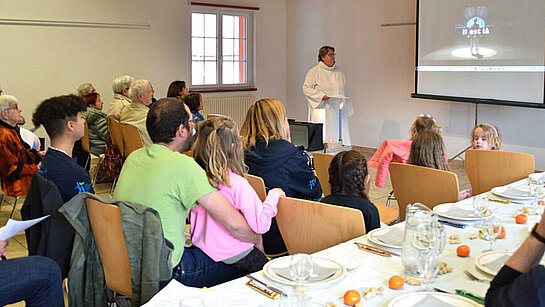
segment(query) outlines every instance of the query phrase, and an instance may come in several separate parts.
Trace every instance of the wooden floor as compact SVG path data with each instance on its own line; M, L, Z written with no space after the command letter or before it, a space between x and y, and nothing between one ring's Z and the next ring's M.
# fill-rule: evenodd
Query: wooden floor
M388 175L386 186L379 188L373 185L376 172L376 168L369 168L369 172L371 176L371 185L369 197L372 202L377 205L386 205L388 194L392 189L390 178ZM26 240L23 232L10 239L7 249L7 258L23 257L28 255ZM450 162L451 170L457 174L461 190L471 188L464 168L463 161L458 160ZM4 226L8 219L13 206L14 199L10 197L5 197L0 207L0 225ZM95 184L95 192L99 195L109 197L109 192L112 184ZM375 149L354 146L354 149L359 151L369 160L374 153ZM17 203L17 207L12 218L20 221L20 208L24 202L24 198L20 198ZM394 199L389 206L396 208L397 204ZM24 306L23 302L7 306ZM94 166L92 163L91 173L94 174ZM97 161L93 159L95 165Z

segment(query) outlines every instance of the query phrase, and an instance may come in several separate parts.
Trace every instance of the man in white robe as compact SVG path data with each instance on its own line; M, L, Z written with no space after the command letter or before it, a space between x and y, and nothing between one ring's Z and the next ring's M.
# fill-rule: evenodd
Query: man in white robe
M336 141L340 139L339 122L339 114L342 113L342 140L344 145L351 145L349 129L348 117L353 114L353 110L351 102L347 95L345 79L343 72L335 65L335 48L328 46L320 48L318 57L319 63L308 71L303 86L303 92L307 99L309 104L308 115L309 122L320 122L324 121L324 141L331 140ZM320 111L326 113L320 117ZM342 104L342 112L338 112Z

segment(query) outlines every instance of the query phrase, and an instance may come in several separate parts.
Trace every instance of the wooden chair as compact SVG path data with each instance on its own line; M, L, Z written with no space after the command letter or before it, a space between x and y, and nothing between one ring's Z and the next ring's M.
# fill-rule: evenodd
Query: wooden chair
M278 206L278 213L276 217L278 226L288 250L289 254L302 253L310 254L366 234L364 218L360 210L310 201L286 197L281 197Z
M128 297L132 297L131 274L128 254L125 241L122 230L122 224L119 206L105 204L92 198L87 198L86 203L87 211L92 231L103 267L106 285L109 289Z
M107 116L107 123L110 136L111 139L113 144L117 146L123 159L125 158L124 151L124 146L121 127L122 124L117 120L111 116Z
M216 114L207 114L206 118L207 120L212 118L219 117L227 117L226 115Z
M121 124L121 129L125 152L125 158L129 156L132 152L144 146L138 129L134 126L127 124Z
M532 154L494 150L479 150L471 149L466 151L465 156L465 167L468 178L471 184L474 196L490 190L494 187L505 185L524 178L535 171L535 166L534 156Z
M260 177L248 174L247 179L249 183L256 192L262 202L265 201L267 194L264 182L264 180Z
M84 169L85 168L87 168L87 166L90 162L90 141L88 125L86 120L84 120L84 135L81 140L82 145L82 149L89 154L86 161Z
M407 205L417 202L421 203L431 208L438 204L453 202L458 201L458 196L459 190L457 177L455 173L420 166L398 163L390 163L389 169L393 188L398 205L400 214L400 219L405 221L405 212Z
M329 167L332 160L335 155L327 153L316 153L318 152L312 154L315 171L319 181L322 187L324 197L331 194L331 186L329 183Z

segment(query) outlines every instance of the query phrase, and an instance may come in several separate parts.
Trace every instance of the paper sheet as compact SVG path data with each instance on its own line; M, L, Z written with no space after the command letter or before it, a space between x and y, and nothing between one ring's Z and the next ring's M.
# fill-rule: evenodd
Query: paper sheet
M0 229L0 240L6 240L36 224L49 217L51 215L47 215L42 217L30 220L21 221L17 221L12 219L9 219L5 226Z

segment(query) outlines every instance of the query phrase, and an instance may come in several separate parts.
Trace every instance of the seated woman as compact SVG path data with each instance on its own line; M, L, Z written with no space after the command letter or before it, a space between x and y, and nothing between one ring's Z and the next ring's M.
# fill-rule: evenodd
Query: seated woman
M434 131L425 131L425 132L418 134L412 142L410 150L408 163L414 165L427 167L441 170L450 171L446 158L443 139L440 134Z
M365 192L365 185L369 182L370 176L367 170L367 165L365 157L360 152L353 150L338 153L332 160L329 169L329 182L331 186L331 194L322 199L320 202L353 208L361 211L365 221L365 228L367 232L380 227L380 218L379 213L374 204L370 202Z
M245 162L249 169L249 173L263 178L267 189L280 188L285 192L286 196L291 197L314 200L319 200L323 192L320 184L309 165L309 160L302 147L297 147L290 142L289 126L283 105L278 99L262 99L252 105L249 109L245 120L241 128L241 134L244 139L245 157ZM272 220L271 230L263 235L265 254L270 255L283 255L287 250L280 233L275 219Z
M203 102L202 97L200 94L196 93L192 93L186 96L185 95L184 101L185 103L189 108L192 113L199 121L203 121L204 117L198 112L203 109Z
M413 139L420 133L426 131L435 131L440 133L441 127L432 116L425 114L421 114L415 118L410 129L410 134L411 138L408 140L385 140L380 146L369 161L368 166L377 168L377 171L375 179L375 185L382 188L385 184L387 179L390 163L394 162L403 163L407 163L411 144Z
M103 103L99 94L95 92L93 93L84 94L83 98L87 106L87 110L83 114L87 122L89 133L89 144L91 153L98 156L104 153L109 135L107 124L107 115L101 111L103 107Z
M189 93L189 91L186 85L185 81L176 80L176 81L171 82L167 91L167 97L171 97L180 99L184 99Z
M26 195L30 186L32 177L38 169L38 165L41 160L40 154L23 141L20 135L17 125L22 119L21 114L21 109L19 109L17 99L9 95L0 95L0 178L3 192L11 197L17 197Z

